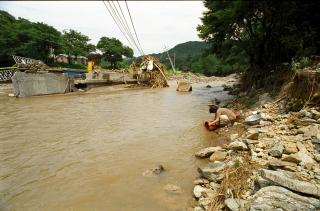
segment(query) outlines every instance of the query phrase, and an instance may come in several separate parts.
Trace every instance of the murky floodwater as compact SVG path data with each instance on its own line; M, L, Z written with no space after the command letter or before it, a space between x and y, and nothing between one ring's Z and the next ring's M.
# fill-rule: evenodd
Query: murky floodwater
M132 90L110 93L104 93L56 96L47 96L15 99L4 96L0 97L0 210L162 210L184 210L189 204L191 198L192 182L197 174L196 167L201 162L194 157L194 152L212 142L212 133L208 133L201 124L208 118L207 103L212 98L224 99L228 97L221 87L205 88L201 85L190 93L179 93L175 91L175 86L163 89L154 89ZM157 177L150 178L141 176L144 171L157 165L162 163L167 170ZM181 186L183 194L171 194L164 191L163 186L169 183Z

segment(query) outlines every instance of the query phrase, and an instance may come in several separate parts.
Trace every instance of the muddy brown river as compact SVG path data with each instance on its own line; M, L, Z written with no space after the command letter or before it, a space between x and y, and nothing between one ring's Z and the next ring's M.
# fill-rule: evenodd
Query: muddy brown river
M196 168L202 162L194 157L194 153L201 148L213 143L212 134L206 131L202 125L203 121L209 117L207 103L215 97L221 100L231 98L223 90L221 86L214 86L210 88L205 88L205 84L197 84L191 93L179 93L175 91L176 85L162 89L144 89L113 92L94 92L88 93L21 98L10 98L5 95L0 96L0 210L185 210L190 204L193 186L192 182L197 175ZM165 168L164 172L155 177L143 177L142 172L161 163ZM182 193L178 194L167 192L162 188L167 184L173 184L182 187Z

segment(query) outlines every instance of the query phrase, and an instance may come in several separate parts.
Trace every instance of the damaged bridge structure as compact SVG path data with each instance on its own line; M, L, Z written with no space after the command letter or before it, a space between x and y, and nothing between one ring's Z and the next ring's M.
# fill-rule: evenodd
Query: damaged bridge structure
M10 82L12 77L16 71L17 68L15 67L7 67L3 68L0 68L0 82Z

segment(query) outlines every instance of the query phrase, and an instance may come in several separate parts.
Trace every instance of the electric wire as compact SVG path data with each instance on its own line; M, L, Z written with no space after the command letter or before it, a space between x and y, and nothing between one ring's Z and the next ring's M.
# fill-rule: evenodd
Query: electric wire
M114 21L121 32L124 36L127 41L131 47L131 48L135 48L134 47L129 40L126 35L126 34L120 26L118 22L115 17L114 17L112 13L104 1L102 1L104 5Z
M117 18L119 22L120 22L122 27L126 32L128 36L131 40L132 42L138 50L140 54L143 54L143 52L141 48L140 49L136 42L130 30L130 29L126 23L125 25L126 21L125 16L124 16L122 12L122 14L123 16L120 15L120 13L117 8L113 1L109 1L108 2L110 7L114 13L114 14ZM109 3L111 2L111 4Z
M133 40L135 40L133 36L127 21L126 18L126 16L125 16L120 4L118 0L116 0L117 3L120 11L124 20L125 25L129 32ZM139 42L137 43L140 45L138 45L143 54L144 54L144 52ZM137 40L138 42L138 39Z
M131 21L132 27L133 25L134 32L136 36L138 42L140 46L141 48L141 46L138 36L136 32L135 26L134 26L131 14L126 0L125 1L126 7Z

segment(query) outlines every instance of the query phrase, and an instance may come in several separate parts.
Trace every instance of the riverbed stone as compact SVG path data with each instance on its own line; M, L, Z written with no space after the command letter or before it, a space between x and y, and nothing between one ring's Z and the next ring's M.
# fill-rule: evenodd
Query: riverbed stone
M195 153L196 158L197 157L204 158L208 157L213 153L218 151L222 151L225 150L221 148L223 147L217 146L215 147L209 147L202 149L199 151Z
M320 200L311 197L307 197L299 195L291 191L279 186L269 186L261 189L253 195L253 201L250 207L250 211L259 211L284 210L289 211L294 210L298 211L303 210L318 210L320 207Z
M284 148L282 144L283 143L277 143L269 150L268 154L273 157L280 158L282 155Z
M230 149L235 150L248 150L248 148L246 144L244 142L240 141L235 141L231 143L228 145L229 150Z
M244 209L246 201L242 199L228 198L224 201L224 202L227 207L232 211L239 211Z
M193 193L196 198L200 198L202 196L211 197L214 193L214 191L208 188L203 187L199 185L196 185L193 190Z
M301 151L298 152L294 154L291 154L286 157L285 157L281 160L285 161L292 162L299 164L304 165L308 163L315 163L315 162L310 156L305 153Z
M278 159L270 159L268 162L269 166L276 168L280 167L284 167L288 166L295 167L298 165L292 162L283 161Z
M290 154L298 152L298 150L296 144L297 143L291 142L286 142L288 143L284 143L284 153L286 154Z
M313 195L317 197L320 197L320 185L316 184L314 184L296 179L294 179L290 173L291 172L285 171L274 171L265 169L261 169L263 170L260 170L260 175L264 178L269 180L281 186L285 187L294 191L306 194Z
M214 161L221 161L225 160L226 157L228 153L227 152L217 151L218 152L214 152L210 157L209 160L213 162Z
M214 161L216 162L211 162L208 164L202 167L200 167L199 166L198 171L202 176L210 181L212 181L216 182L221 181L223 177L224 176L219 173L226 167L226 164L224 162Z

